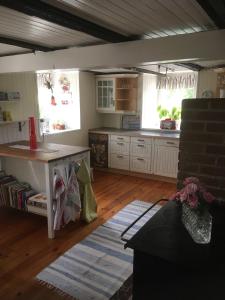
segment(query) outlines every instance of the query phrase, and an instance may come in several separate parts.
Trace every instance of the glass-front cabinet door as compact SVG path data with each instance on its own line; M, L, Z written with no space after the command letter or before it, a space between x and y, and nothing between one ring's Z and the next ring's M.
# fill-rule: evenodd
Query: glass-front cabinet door
M115 111L115 79L111 78L98 78L96 82L97 93L96 97L97 101L96 106L97 104L97 110L102 111L106 111L110 112L111 111Z

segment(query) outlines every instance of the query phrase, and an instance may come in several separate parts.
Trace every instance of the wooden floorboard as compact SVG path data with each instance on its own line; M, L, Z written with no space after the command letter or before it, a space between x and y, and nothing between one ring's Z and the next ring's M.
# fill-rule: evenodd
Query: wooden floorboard
M22 212L7 208L0 208L0 299L4 300L17 299L32 299L36 300L51 299L57 300L63 297L54 293L47 288L39 285L34 278L41 270L67 250L80 241L97 227L103 223L130 202L136 199L152 202L164 197L168 197L177 190L175 184L171 183L142 178L96 171L94 175L95 179L93 186L98 205L98 219L88 225L82 222L72 223L68 224L64 229L58 232L56 239L50 241L47 237L47 232L46 219L42 217Z

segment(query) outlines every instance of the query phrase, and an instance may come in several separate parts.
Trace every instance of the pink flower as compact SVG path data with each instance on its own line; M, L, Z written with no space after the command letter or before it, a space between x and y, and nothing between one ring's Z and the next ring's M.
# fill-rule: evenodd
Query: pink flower
M194 194L190 194L187 200L188 205L192 208L197 208L198 204L198 197Z
M190 183L186 185L185 189L188 194L194 194L196 191L197 193L198 187L195 183Z
M195 177L187 177L183 182L183 183L185 186L191 183L193 183L197 185L201 184L200 183L199 179Z
M203 198L204 198L206 202L211 203L214 201L215 201L215 197L209 192L203 192Z

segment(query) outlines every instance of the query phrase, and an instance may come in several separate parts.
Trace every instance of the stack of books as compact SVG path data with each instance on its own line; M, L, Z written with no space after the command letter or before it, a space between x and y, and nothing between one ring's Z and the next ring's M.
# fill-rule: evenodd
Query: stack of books
M44 216L47 216L47 198L46 194L42 193L41 193L34 195L28 198L27 203L27 208L28 212L30 212Z

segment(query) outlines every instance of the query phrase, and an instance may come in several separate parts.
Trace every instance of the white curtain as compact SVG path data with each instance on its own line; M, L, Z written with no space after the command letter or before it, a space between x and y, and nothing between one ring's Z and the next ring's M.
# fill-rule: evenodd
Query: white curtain
M197 83L197 76L196 72L186 72L188 73L176 74L169 74L165 77L158 77L157 82L157 89L174 89L191 88L195 88Z
M157 76L153 75L145 74L143 76L143 85L142 114L142 128L152 128L156 127L158 122L158 118L156 113L157 109L157 91L156 86L157 80Z

